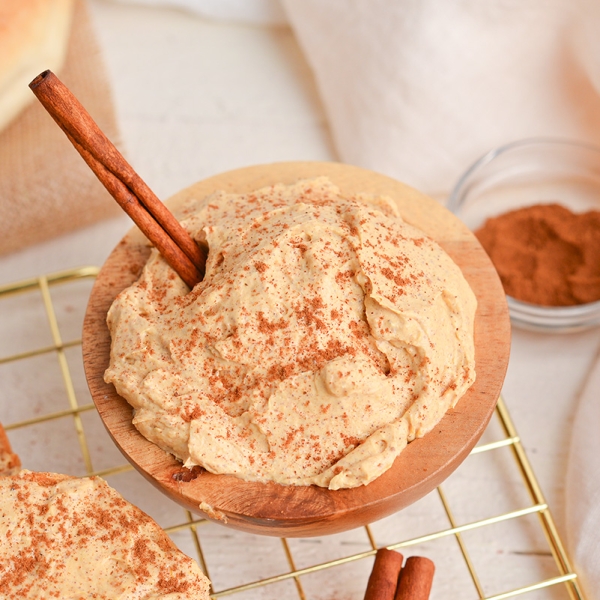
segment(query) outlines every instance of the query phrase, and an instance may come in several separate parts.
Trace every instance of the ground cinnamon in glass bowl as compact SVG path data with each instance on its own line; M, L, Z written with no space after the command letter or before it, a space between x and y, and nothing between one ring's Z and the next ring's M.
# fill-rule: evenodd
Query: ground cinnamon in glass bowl
M476 235L497 269L506 292L512 322L514 326L541 331L566 332L589 328L600 324L600 148L577 142L557 139L526 139L492 150L471 166L459 180L449 198L448 206Z
M497 268L505 290L511 297L533 304L552 307L578 305L600 300L600 211L593 210L582 213L574 213L564 206L553 202L516 209L488 219L475 233Z

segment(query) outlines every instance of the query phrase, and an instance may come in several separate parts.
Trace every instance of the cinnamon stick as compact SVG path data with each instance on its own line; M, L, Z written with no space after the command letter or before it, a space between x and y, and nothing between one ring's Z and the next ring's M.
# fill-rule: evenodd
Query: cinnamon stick
M368 582L364 600L394 600L399 576L402 566L403 558L402 554L392 550L382 548L377 551L374 564Z
M428 600L430 595L435 568L434 563L426 557L412 556L407 558L406 562L401 571L394 600Z
M149 188L105 135L72 93L51 71L44 71L33 80L29 86L40 102L65 133L74 146L104 186L190 288L200 281L204 274L206 255L168 209Z

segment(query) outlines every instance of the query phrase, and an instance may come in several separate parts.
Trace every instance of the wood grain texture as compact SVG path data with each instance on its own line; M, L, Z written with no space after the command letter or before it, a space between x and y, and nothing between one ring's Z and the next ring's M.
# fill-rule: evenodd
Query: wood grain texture
M141 436L131 423L132 409L102 378L109 361L110 337L106 322L107 311L117 294L136 280L149 252L148 242L137 228L132 229L113 251L102 268L91 293L83 328L83 360L89 388L100 415L113 440L138 471L171 498L190 510L234 528L254 533L290 537L313 536L340 532L375 521L407 506L430 492L461 464L482 434L493 412L505 377L510 347L510 327L505 295L495 270L474 236L463 224L436 201L394 180L364 169L336 163L294 162L255 166L224 173L200 182L178 193L166 203L179 218L185 215L187 202L218 190L241 193L279 182L292 183L300 179L326 175L343 191L388 195L396 201L404 218L436 240L462 269L478 300L475 327L476 382L433 430L423 438L411 442L396 460L390 470L368 485L348 490L332 491L314 486L301 487L245 482L232 476L216 475L203 471L193 475L174 458Z

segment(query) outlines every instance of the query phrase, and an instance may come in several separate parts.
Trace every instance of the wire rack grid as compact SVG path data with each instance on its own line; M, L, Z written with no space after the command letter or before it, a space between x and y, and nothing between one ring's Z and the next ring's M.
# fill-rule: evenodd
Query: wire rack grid
M383 547L432 558L437 566L431 598L495 600L524 596L538 600L584 600L583 592L557 531L551 513L502 397L487 431L465 462L435 491L413 505L385 519L346 533L318 538L279 539L242 533L192 514L161 495L125 461L105 432L87 389L82 367L80 334L87 299L98 268L82 267L0 286L0 419L26 469L63 472L76 476L95 475L103 477L125 497L156 519L183 552L195 558L212 581L212 597L263 600L290 598L322 600L362 599L376 550Z

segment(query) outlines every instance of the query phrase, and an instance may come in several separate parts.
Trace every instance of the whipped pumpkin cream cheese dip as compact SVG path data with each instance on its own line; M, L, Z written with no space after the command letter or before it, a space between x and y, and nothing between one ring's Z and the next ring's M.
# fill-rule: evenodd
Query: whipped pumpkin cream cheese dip
M343 195L326 177L270 186L248 194L213 193L186 206L185 228L209 246L205 279L190 290L154 249L138 281L118 295L106 318L112 338L110 363L104 378L134 407L134 426L147 438L189 466L198 465L214 473L235 475L245 480L341 489L367 484L387 470L408 442L429 432L475 381L473 327L477 300L458 267L436 242L402 219L391 199L362 195Z

